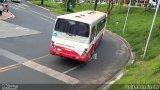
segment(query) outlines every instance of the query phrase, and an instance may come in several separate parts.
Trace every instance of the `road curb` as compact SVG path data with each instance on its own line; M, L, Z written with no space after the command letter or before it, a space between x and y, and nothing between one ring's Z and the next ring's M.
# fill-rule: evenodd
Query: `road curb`
M50 11L50 10L44 7L36 5L37 4L32 4L31 2L27 1L29 4L36 6L45 10Z
M15 15L13 13L9 12L11 15L12 16L7 19L11 18L13 18L11 19L15 18Z
M42 6L37 5L32 3L28 1L26 2L34 6L38 7L47 11L53 13L57 15L62 15L54 12L53 12L50 10Z
M97 89L98 90L105 90L109 89L110 86L120 79L121 79L121 77L125 74L124 69L119 70L115 75L115 76L112 77L109 81L105 82L102 86ZM117 34L112 32L108 30L105 31L109 33L110 33L114 36L118 38L128 47L129 55L129 59L127 64L133 64L134 62L135 55L133 51L132 53L132 49L131 51L132 48L128 42L122 37L118 35Z

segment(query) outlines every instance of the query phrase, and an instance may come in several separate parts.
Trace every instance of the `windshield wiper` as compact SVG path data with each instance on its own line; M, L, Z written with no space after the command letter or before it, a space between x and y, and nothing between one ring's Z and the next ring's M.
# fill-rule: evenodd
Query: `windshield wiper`
M67 33L65 34L68 34L70 36L77 36L75 34Z

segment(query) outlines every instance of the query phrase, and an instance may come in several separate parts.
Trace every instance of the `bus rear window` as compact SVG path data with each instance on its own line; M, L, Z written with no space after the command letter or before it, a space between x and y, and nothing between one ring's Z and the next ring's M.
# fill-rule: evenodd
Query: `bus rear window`
M58 31L66 33L73 35L76 35L84 37L89 37L89 33L90 29L89 31L89 25L88 24L76 21L64 19L58 19L55 26L55 30Z

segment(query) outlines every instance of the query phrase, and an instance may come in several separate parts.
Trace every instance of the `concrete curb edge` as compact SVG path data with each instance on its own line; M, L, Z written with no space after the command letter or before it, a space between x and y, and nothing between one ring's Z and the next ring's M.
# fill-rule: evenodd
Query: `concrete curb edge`
M50 11L50 10L44 7L36 5L37 4L32 4L31 2L27 1L29 4L34 5L45 10Z
M15 15L10 12L9 12L11 15L12 16L7 19L11 18L13 18L11 19L15 18Z

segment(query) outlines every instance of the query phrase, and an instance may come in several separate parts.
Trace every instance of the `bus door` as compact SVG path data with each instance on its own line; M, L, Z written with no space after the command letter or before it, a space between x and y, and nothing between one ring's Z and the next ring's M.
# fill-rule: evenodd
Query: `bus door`
M91 50L93 53L95 48L96 48L96 43L95 45L96 41L97 31L97 26L93 26L91 29L91 30L90 43L89 41Z

